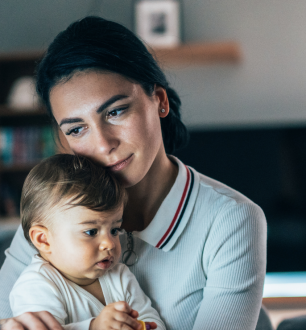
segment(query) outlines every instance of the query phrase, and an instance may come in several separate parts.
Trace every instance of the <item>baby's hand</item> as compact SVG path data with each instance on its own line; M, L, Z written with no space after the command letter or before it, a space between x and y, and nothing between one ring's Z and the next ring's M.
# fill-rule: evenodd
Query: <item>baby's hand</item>
M91 322L89 330L108 330L112 329L129 330L142 330L142 326L136 319L138 316L138 312L132 309L127 303L122 301L107 305L95 319Z

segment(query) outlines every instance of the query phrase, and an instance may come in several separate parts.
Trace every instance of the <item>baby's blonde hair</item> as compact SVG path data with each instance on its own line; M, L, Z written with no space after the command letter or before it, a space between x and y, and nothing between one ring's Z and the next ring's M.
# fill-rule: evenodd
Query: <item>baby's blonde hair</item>
M47 225L52 226L50 220L55 211L60 207L66 207L83 206L92 210L101 212L114 210L126 201L126 194L125 190L120 184L117 179L113 176L101 166L95 164L84 157L67 154L57 154L42 161L32 169L26 179L22 190L21 203L21 221L25 237L31 245L32 243L29 234L29 229L35 225Z

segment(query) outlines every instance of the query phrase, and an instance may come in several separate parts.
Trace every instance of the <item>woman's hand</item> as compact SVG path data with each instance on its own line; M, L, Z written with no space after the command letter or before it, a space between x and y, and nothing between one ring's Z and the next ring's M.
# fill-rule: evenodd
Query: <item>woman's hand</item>
M108 330L112 329L129 330L142 330L142 326L136 319L138 316L138 311L133 310L126 302L122 301L107 305L95 319L91 322L89 330Z
M64 330L60 324L49 312L45 311L39 312L27 312L16 317L3 320L0 320L0 326L1 330Z

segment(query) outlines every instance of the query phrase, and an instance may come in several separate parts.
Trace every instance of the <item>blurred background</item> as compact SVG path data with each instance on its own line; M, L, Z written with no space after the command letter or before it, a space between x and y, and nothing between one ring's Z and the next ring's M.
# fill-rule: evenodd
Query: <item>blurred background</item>
M269 273L306 272L306 259L303 254L306 249L306 40L306 1L271 0L267 1L251 0L169 0L178 3L179 9L177 19L179 30L174 48L161 49L157 44L151 44L154 53L182 100L182 117L190 132L190 141L188 147L176 153L179 158L202 173L221 181L243 193L262 207L267 217L268 229L268 258L267 269ZM19 196L23 181L30 168L40 159L56 152L48 120L32 96L32 107L28 105L29 100L22 101L17 89L22 82L19 78L29 79L22 85L30 88L35 62L57 34L72 22L87 15L98 15L118 22L140 34L136 9L140 2L151 1L115 0L51 0L12 0L0 2L0 242L0 266L4 258L3 250L8 246L18 223ZM167 34L167 12L153 21L163 25L153 29L161 34ZM306 282L305 275L300 282Z

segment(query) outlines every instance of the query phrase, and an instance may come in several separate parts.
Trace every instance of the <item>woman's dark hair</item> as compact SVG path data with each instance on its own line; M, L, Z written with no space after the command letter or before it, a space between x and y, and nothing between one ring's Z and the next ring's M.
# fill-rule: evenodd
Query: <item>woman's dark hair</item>
M167 117L161 119L161 126L165 148L167 153L172 153L186 144L188 139L188 133L180 118L180 108L181 102L179 97L175 91L170 87L164 74L153 57L143 44L131 31L119 24L111 21L106 20L100 17L89 16L71 24L67 29L59 33L49 47L45 55L37 67L37 92L42 99L46 106L49 114L54 121L49 97L51 89L60 82L67 80L76 72L91 69L105 70L118 73L140 84L148 96L152 96L155 84L162 87L166 90L168 96L170 107L170 111Z

